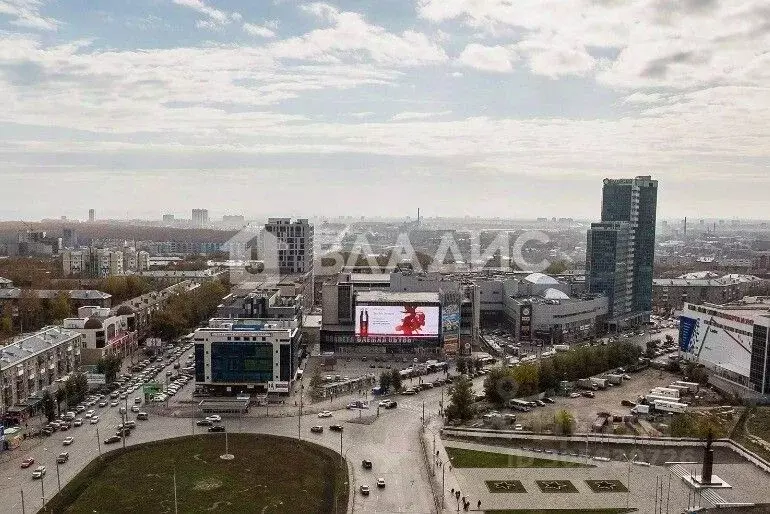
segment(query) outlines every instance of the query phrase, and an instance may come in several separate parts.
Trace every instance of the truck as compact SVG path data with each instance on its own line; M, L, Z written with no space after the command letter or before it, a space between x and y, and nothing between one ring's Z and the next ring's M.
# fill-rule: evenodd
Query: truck
M667 397L675 400L679 398L680 394L679 390L670 388L660 387L655 387L649 392L654 395Z
M605 378L610 383L614 385L618 385L622 384L623 379L622 375L616 374L607 374L602 378Z
M669 397L652 394L647 394L644 398L648 404L652 405L654 402L659 400L664 401L672 401L680 403L685 403L678 399L673 399Z
M679 391L680 397L684 395L689 394L689 389L687 386L681 385L675 383L669 385L668 388L673 389L675 389Z
M685 412L688 406L682 403L671 401L660 400L656 400L653 405L655 409L660 411L674 413L680 413Z
M698 392L700 384L693 382L679 381L675 381L675 384L688 387L689 391L694 394Z
M608 386L608 379L593 377L589 379L600 389L606 389Z
M579 388L591 390L598 390L598 385L593 382L592 379L588 378L584 378L582 379L578 379L576 383L577 387Z
M524 400L518 399L510 399L508 403L509 407L519 411L526 412L530 411L532 407L531 408L530 402Z
M561 344L555 344L554 346L553 344L553 349L557 352L564 352L569 351L570 348L569 345Z
M639 404L632 408L631 407L631 412L635 414L649 414L649 412L650 406L648 405Z

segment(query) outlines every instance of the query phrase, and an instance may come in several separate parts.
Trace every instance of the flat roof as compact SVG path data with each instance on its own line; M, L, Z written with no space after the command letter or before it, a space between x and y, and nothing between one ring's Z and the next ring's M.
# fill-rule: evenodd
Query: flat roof
M78 332L55 326L51 326L34 333L17 337L13 343L0 348L0 370L4 370L20 363L40 353L70 341L80 336Z
M370 283L375 282L382 283L386 283L390 284L391 279L390 274L386 273L375 273L371 274L363 273L350 273L350 282L355 283Z
M45 299L54 299L58 294L63 293L67 294L69 298L78 300L99 299L103 300L110 299L112 295L96 290L31 290L36 294L38 298ZM0 299L17 299L21 297L22 290L18 288L7 288L5 289L0 289Z
M359 303L440 303L439 293L435 292L401 292L379 291L361 291L356 293L356 301Z

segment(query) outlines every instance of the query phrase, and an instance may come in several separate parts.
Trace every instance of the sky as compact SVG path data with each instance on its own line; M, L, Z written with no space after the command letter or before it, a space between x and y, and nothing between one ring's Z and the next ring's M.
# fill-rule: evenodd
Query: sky
M293 0L0 0L0 219L85 218L92 207L100 218L188 216L193 207L207 208L214 214L333 216L340 215L413 216L418 206L426 216L470 215L527 218L543 216L599 217L602 178L650 175L659 180L658 217L714 217L767 218L770 177L770 6L766 0L331 0L322 3Z

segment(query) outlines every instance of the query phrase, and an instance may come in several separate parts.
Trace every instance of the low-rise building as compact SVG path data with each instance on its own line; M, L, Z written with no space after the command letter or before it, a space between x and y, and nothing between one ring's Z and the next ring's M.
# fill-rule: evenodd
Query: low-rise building
M669 312L682 308L685 303L705 303L724 304L738 300L751 293L751 289L768 283L767 281L751 275L737 274L720 275L711 271L701 271L682 275L676 278L659 278L653 280L653 305L658 311Z
M75 371L80 364L83 337L80 333L60 327L46 327L36 332L16 337L12 343L0 348L0 419L18 423L39 410L43 390L56 385L56 381Z
M138 349L138 337L135 314L126 307L121 307L114 312L110 308L90 307L83 307L78 310L78 317L65 319L63 323L64 328L78 332L83 336L82 355L81 359L84 364L96 364L100 359L109 355L124 358Z
M289 393L295 377L300 358L301 331L297 320L233 319L211 319L208 327L197 329L193 336L195 347L195 379L197 388L219 395L232 395L245 392Z
M112 295L96 290L44 290L34 289L30 290L33 295L43 301L50 301L54 299L59 295L63 293L68 297L73 308L78 308L84 306L89 306L110 307L112 299ZM21 298L23 290L15 287L9 287L7 288L0 288L0 311L5 304L9 304L13 307L18 307L19 299Z

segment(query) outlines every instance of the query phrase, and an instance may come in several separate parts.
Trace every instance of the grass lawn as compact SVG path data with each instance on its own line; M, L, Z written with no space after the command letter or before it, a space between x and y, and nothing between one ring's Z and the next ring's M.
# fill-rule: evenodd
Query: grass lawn
M547 459L525 456L505 454L451 447L447 447L446 450L448 454L452 465L457 468L574 468L595 467L575 462Z
M218 458L224 451L224 434L209 434L165 440L117 450L91 463L68 484L49 504L51 511L67 513L174 513L173 475L176 474L178 512L249 512L270 513L283 512L302 513L333 512L337 493L340 511L345 512L348 503L347 466L343 467L338 455L323 447L287 438L254 434L229 434L229 449L236 459L227 461Z

